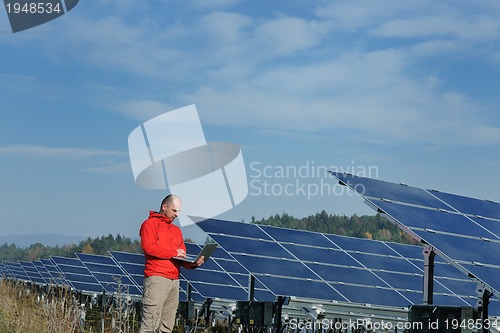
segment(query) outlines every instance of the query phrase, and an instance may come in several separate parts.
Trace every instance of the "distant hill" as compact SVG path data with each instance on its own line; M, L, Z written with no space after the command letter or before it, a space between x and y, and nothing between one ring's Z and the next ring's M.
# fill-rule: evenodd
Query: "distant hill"
M0 236L0 245L3 245L7 243L7 245L15 244L16 246L21 248L25 248L37 243L40 243L45 246L55 247L56 246L62 246L70 244L78 244L82 241L86 239L86 237L81 236L67 236L52 234L32 234L30 235L10 235Z

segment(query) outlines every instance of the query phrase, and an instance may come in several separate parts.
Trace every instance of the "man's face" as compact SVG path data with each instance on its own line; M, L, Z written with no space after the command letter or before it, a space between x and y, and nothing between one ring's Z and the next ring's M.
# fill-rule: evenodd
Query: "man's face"
M170 204L165 204L163 208L164 208L164 215L168 218L173 221L179 214L181 210L182 206L182 204L179 199L174 198Z

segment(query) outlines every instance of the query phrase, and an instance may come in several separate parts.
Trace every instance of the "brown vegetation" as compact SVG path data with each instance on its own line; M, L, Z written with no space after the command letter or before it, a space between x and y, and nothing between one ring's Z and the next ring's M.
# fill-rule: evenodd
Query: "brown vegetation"
M66 290L62 289L58 289L58 296L51 291L47 294L40 294L31 286L24 285L23 283L1 280L0 287L0 332L17 333L81 333L85 332L80 324L81 313L81 309L72 295Z

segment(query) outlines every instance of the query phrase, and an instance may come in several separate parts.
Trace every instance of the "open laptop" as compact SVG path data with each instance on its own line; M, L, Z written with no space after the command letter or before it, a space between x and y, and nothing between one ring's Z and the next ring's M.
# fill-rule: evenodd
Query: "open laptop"
M206 243L203 248L198 255L193 255L187 254L186 257L174 257L174 259L176 259L180 261L184 261L186 262L193 263L197 262L199 258L203 256L204 257L204 261L206 262L218 245L217 243Z

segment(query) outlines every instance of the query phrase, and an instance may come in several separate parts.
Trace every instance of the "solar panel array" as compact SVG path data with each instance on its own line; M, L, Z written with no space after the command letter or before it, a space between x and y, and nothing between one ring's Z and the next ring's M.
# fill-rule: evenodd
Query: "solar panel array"
M209 234L231 257L235 259L254 275L261 289L267 289L275 296L291 296L300 298L349 303L404 307L414 304L421 304L423 299L423 275L424 263L422 251L423 247L312 232L287 229L269 226L211 219L193 218L203 230ZM477 299L475 283L444 260L437 260L435 270L435 287L434 302L439 305L460 306L475 306ZM491 314L500 314L500 302L495 300L490 307ZM257 293L255 299L260 300Z
M0 277L5 277L38 285L68 286L74 290L84 294L106 294L111 295L122 294L141 298L142 293L144 276L144 255L117 251L111 251L110 256L76 253L76 258L69 258L57 256L36 261L0 262ZM217 249L210 260L197 270L182 269L180 279L180 301L188 300L188 288L192 301L201 302L208 298L218 298L236 300L246 300L248 296L248 274L242 266L229 256L221 249ZM186 244L188 253L197 253L202 249L198 244Z
M251 291L249 282L254 281L253 300L274 302L279 295L308 302L315 301L345 306L405 308L413 304L421 304L423 297L423 247L340 236L336 235L214 219L194 219L219 245L208 262L195 270L181 269L180 297L181 301L187 300L189 295L193 301L200 303L207 299L247 300ZM77 253L75 258L55 257L29 262L0 262L0 274L6 277L36 284L66 285L77 291L88 294L128 294L140 300L143 282L144 255L115 251L110 251L110 256L93 255ZM462 306L474 306L477 300L475 283L452 265L442 260L436 260L434 302L439 305ZM495 298L490 305L490 314L500 315L500 302ZM201 249L200 245L186 243L188 253L198 253Z
M340 173L331 173L343 184L348 186L364 198L367 203L394 222L398 224L406 231L415 238L431 245L435 248L436 252L467 275L474 277L486 284L496 295L500 290L500 226L500 204L492 201L476 199L458 195L377 180Z
M217 248L208 261L200 267L194 270L182 269L180 277L180 301L187 300L188 294L188 288L190 288L190 296L193 301L200 302L208 298L212 298L234 300L247 300L249 291L249 272L236 260L221 248ZM109 252L113 258L133 281L142 288L144 278L143 273L145 260L143 255L116 251ZM271 301L275 300L274 295L268 290L260 285L256 285L256 292L260 299ZM198 253L202 250L200 245L186 243L187 253Z
M112 257L100 255L87 254L77 253L76 256L96 279L107 294L118 294L137 295L141 295L141 291L137 285L134 282L113 259Z

